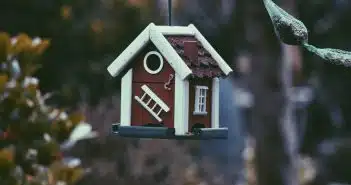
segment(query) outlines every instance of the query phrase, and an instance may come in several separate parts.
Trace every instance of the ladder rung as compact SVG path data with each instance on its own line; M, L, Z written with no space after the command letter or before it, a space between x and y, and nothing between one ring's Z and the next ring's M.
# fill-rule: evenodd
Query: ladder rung
M155 109L158 104L155 102L154 106L150 109L154 110L154 107Z
M160 108L159 112L156 114L159 115L163 110L164 109Z
M152 100L151 96L150 98L146 104L148 106Z
M141 101L141 99L137 96L134 97L136 101L137 100L149 113L153 116L154 116L155 119L157 119L157 121L162 122L162 119L145 104L145 102Z
M143 101L143 100L146 96L146 95L145 91L144 93L140 99Z
M162 109L166 112L167 112L171 109L165 104L165 102L160 99L150 88L149 89L147 85L143 85L141 88L144 92L148 94L149 97L150 95L151 99L152 99L156 102L157 102L160 107L162 107Z

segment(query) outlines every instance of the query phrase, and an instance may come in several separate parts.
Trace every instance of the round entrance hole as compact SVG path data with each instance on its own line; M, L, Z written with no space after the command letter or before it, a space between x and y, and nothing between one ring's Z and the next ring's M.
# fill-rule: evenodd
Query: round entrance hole
M163 66L163 62L164 62L162 57L161 54L155 51L150 51L152 52L147 53L144 59L144 67L147 72L151 74L156 74L160 72L162 70Z

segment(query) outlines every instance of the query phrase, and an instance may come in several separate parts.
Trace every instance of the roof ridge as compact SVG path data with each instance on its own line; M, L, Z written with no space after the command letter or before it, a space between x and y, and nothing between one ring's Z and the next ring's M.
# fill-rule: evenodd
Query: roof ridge
M108 72L114 77L120 75L125 69L128 65L130 61L134 56L138 54L145 45L151 41L167 60L168 62L176 72L183 80L193 73L190 68L186 64L180 56L175 50L169 41L165 36L175 36L179 35L186 36L193 36L212 57L216 62L225 75L227 75L233 71L217 52L208 42L200 32L192 23L187 26L157 26L153 23L150 23L128 46L107 68Z

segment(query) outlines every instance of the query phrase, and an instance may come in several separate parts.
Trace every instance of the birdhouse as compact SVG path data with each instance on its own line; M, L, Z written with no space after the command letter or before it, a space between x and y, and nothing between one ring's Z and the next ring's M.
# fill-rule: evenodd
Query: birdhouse
M219 128L219 82L221 78L229 75L233 71L193 24L186 26L157 26L151 22L132 42L107 68L108 72L114 77L121 77L121 114L120 123L113 126L113 131L121 136L147 138L197 138L202 139L223 138L227 138L227 128Z

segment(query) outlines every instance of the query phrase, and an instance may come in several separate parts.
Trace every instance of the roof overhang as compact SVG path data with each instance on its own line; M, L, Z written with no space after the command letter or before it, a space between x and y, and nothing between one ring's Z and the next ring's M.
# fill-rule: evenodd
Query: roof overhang
M107 69L111 76L115 77L119 75L128 65L135 56L145 47L150 40L166 59L175 71L183 80L193 73L173 48L164 36L165 35L185 35L194 36L204 47L212 56L226 76L230 74L232 70L229 66L210 44L193 24L191 24L188 26L157 26L153 23L150 23L124 51L109 65Z
M125 68L129 63L131 59L135 57L144 46L149 42L150 38L149 30L151 26L151 24L149 24L133 41L108 67L107 69L111 76L115 77L119 75Z

